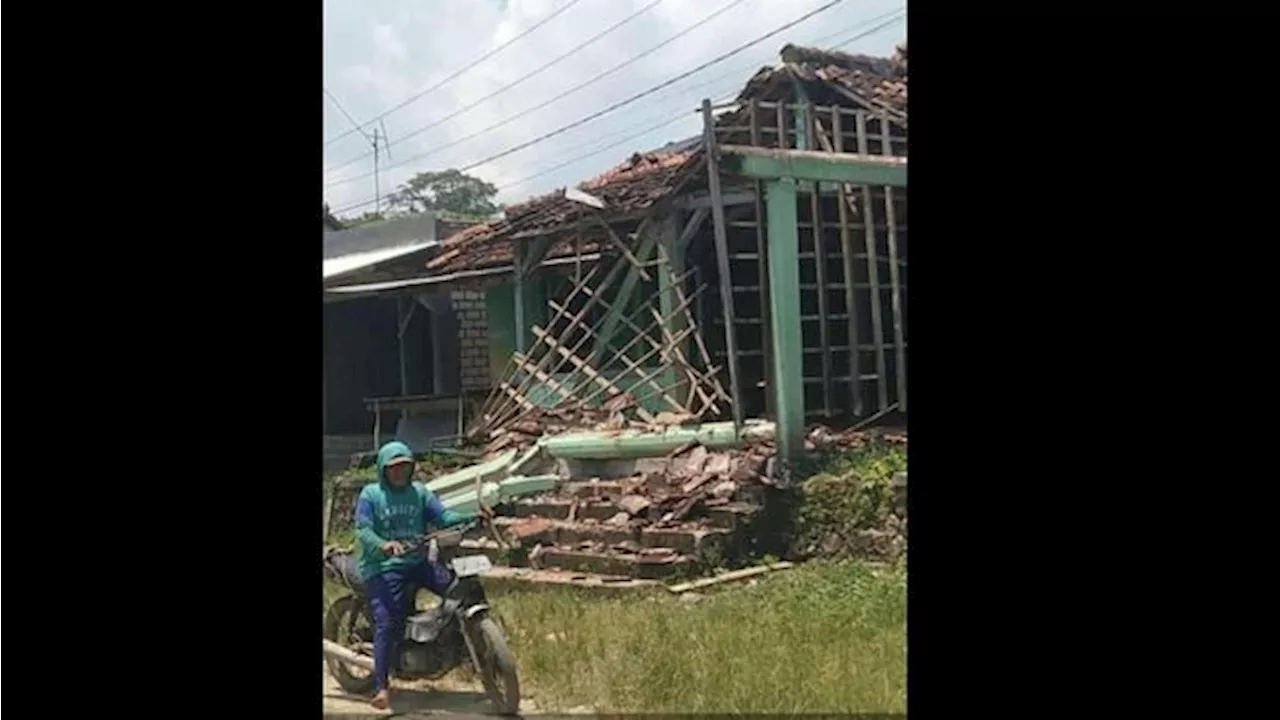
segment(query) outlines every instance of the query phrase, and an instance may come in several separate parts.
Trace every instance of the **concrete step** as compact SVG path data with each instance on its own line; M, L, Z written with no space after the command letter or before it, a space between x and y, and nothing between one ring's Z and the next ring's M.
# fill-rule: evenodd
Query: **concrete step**
M719 528L712 529L644 528L640 532L640 542L642 546L650 548L672 548L683 554L693 555L701 551L722 549L726 546L732 531Z
M760 510L759 506L744 502L733 502L725 504L706 508L703 512L709 524L713 527L732 531L736 530Z
M687 573L694 567L691 559L669 548L644 548L639 553L555 547L544 549L537 561L543 567L557 567L572 571L610 575L623 575L641 579L660 580L682 573Z
M516 500L513 504L515 517L524 518L538 517L557 520L567 520L576 501L576 508L573 512L574 520L579 521L586 520L607 521L626 511L613 500L568 499L559 497ZM740 501L715 505L697 504L686 515L685 520L707 519L714 526L732 530L744 519L760 509L760 504ZM679 502L673 499L662 502L654 502L642 512L640 517L650 522L657 522Z
M731 530L722 528L705 528L695 523L670 528L639 527L635 524L617 525L594 522L573 522L540 518L509 518L502 517L494 519L494 525L505 537L513 538L526 548L536 544L574 547L586 542L597 543L610 547L629 542L640 547L670 547L688 555L716 547L723 548L731 534ZM471 538L486 538L485 530L475 527L467 534Z

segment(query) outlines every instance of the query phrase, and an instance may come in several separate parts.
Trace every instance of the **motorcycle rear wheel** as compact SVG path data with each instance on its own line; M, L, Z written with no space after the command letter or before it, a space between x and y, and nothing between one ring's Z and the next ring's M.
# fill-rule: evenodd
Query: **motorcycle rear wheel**
M372 620L363 610L362 604L352 594L337 599L330 607L326 614L324 624L324 638L347 647L352 645L351 634L357 621L363 618L372 626ZM355 668L334 658L325 658L330 672L344 691L356 695L366 695L372 693L375 683L374 673L360 668ZM367 673L359 675L354 672Z
M474 636L481 641L476 649L483 666L478 669L486 693L498 713L505 715L514 715L519 711L520 691L515 660L502 632L493 618L486 616L474 625Z

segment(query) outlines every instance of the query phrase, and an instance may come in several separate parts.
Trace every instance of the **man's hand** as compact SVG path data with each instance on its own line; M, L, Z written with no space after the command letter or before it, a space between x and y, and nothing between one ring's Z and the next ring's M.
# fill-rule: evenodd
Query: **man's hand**
M476 516L486 521L492 520L494 518L495 514L494 510L490 507L479 503Z
M385 543L380 548L382 552L393 557L401 555L405 553L407 549L404 544L398 541L393 540Z

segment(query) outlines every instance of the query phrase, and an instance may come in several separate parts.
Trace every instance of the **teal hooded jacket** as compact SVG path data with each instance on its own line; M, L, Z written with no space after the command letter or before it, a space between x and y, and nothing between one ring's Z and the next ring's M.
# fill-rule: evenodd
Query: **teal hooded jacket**
M445 528L467 521L471 517L445 509L436 495L419 482L411 482L399 489L391 487L386 478L386 467L393 459L412 456L411 450L403 442L393 441L382 446L378 453L376 469L378 480L362 488L356 504L355 521L360 573L364 581L386 572L426 561L425 553L421 549L396 557L383 552L381 546L390 540L413 541L427 533L429 526Z

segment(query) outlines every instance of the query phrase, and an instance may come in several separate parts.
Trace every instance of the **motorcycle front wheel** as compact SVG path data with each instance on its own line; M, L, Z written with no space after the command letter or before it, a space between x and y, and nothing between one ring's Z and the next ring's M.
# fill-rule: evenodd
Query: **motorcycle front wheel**
M372 637L372 619L355 596L348 595L340 598L333 603L326 614L324 624L324 638L349 648L362 641L361 634ZM374 674L367 670L351 666L344 662L331 658L326 659L330 672L343 690L348 693L356 695L365 695L372 693L375 683Z
M483 667L478 668L486 693L498 712L505 715L514 715L519 711L520 691L515 659L501 630L493 618L486 616L474 625L473 636L479 641L476 649Z

